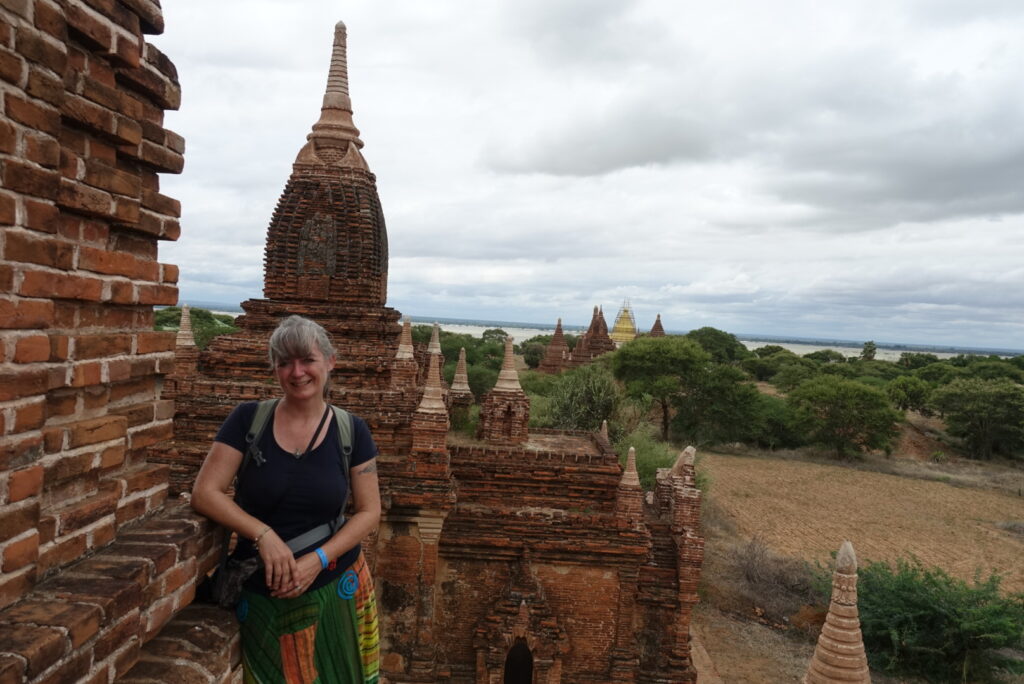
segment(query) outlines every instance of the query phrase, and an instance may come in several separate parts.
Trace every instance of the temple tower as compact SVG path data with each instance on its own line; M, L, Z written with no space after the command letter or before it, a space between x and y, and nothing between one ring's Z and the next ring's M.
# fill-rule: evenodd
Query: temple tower
M469 384L465 349L461 347L452 384L449 390L448 399L451 411L451 423L457 428L465 424L468 418L469 410L475 399Z
M870 676L860 627L857 603L857 560L852 544L848 541L843 541L836 558L836 569L833 575L832 592L828 614L807 672L802 680L803 684L870 684Z
M504 361L496 385L484 398L481 409L478 436L487 441L502 444L520 444L528 439L529 399L520 385L514 362L513 347L513 339L506 337Z
M659 313L649 333L649 336L654 337L664 337L666 334L661 322L660 313Z
M546 348L545 354L538 367L539 371L552 374L560 373L565 368L569 355L568 345L564 337L561 318L559 318L551 341Z
M622 307L617 316L611 332L610 337L617 347L636 338L637 334L637 329L635 319L628 300L624 300Z

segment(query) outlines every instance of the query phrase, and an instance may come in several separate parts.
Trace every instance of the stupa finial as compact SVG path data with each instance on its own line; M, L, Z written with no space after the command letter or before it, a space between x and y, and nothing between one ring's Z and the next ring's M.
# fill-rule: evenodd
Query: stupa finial
M628 451L627 462L621 481L621 486L635 487L639 488L640 484L636 464L636 455L635 448L631 446Z
M428 345L428 353L433 354L442 354L439 338L440 328L439 324L435 322L432 329L431 338Z
M523 392L515 366L513 344L513 338L506 336L503 364L494 388L495 391L518 392Z
M191 346L195 346L194 336L191 323L190 308L186 302L181 308L181 315L179 329L176 338L176 346L180 347Z
M403 321L403 325L395 360L405 360L414 359L414 351L411 333L411 322L407 316Z
M424 392L421 401L417 410L422 413L443 413L447 414L447 409L444 402L442 392L439 360L441 355L435 354L431 354Z
M347 69L347 32L343 21L336 24L329 72L319 120L312 126L312 131L307 137L308 142L300 151L295 163L320 163L369 169L359 150L363 145L353 121ZM326 153L325 148L337 148L334 153Z
M467 367L466 352L464 346L460 350L456 368L452 383L450 388L452 392L472 392L468 382L468 372Z

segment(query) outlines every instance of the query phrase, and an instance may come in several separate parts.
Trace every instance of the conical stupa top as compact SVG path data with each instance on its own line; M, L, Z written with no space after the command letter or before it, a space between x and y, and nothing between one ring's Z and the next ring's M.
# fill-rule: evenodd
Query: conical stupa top
M693 446L689 446L679 453L676 461L671 469L671 475L683 475L685 471L685 466L694 466L696 454L696 450Z
M403 321L403 325L398 348L395 358L397 360L410 360L414 359L414 351L411 332L411 321L406 317Z
M629 300L624 300L616 319L609 337L619 345L637 338L637 330L634 317L629 304Z
M564 333L562 327L562 319L559 317L557 320L556 327L552 338L564 337Z
M428 346L428 353L440 355L442 352L439 340L439 324L434 322L431 337Z
M450 389L451 392L460 393L472 392L468 382L468 376L465 347L461 347L460 350L456 369Z
M335 33L328 79L319 120L312 126L312 132L306 137L309 142L300 152L296 160L297 163L321 161L322 157L309 149L311 143L315 148L324 147L332 147L345 149L340 159L331 163L343 166L353 166L364 169L368 168L359 150L364 144L359 137L359 132L352 119L352 107L349 91L347 67L347 39L346 28L343 22L338 22L335 27Z
M188 304L183 304L181 311L181 315L179 327L176 338L176 346L182 347L187 346L195 346L194 336L191 323L190 310Z
M636 464L636 453L634 447L630 447L628 453L626 466L621 479L620 486L640 488L640 482L637 471Z
M503 364L494 388L495 391L518 392L523 392L515 366L513 347L513 339L510 337L506 337L505 344L505 350Z
M440 373L440 355L436 354L431 354L429 364L424 393L417 411L421 413L448 413L443 399L442 393Z
M833 575L832 592L828 613L807 671L802 681L806 684L870 684L870 678L857 609L857 566L856 557L851 543L845 540L837 554L836 569Z
M606 442L609 440L609 436L608 429L607 420L603 420L600 429L600 434Z
M652 336L664 336L665 332L663 327L659 313L656 317L656 320L651 329L650 334Z

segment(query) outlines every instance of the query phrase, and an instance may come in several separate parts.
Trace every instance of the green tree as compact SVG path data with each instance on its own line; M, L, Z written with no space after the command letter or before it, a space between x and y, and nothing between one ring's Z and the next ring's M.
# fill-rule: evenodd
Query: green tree
M638 338L625 344L612 355L611 362L614 376L625 383L627 392L633 396L649 395L658 403L662 414L662 437L667 441L671 406L674 400L692 383L694 375L703 369L710 360L710 354L694 341L685 337L675 336Z
M687 333L684 337L694 341L710 354L713 360L718 363L729 364L739 361L752 355L735 335L726 332L712 327L703 327Z
M1005 378L1017 383L1024 383L1024 372L1012 364L1004 360L986 360L973 363L967 367L966 372L968 376L983 379L996 379Z
M929 353L907 352L902 352L897 363L900 366L912 370L918 369L930 364L939 362L941 360L934 354Z
M508 335L503 329L496 328L494 329L486 329L481 335L481 339L485 342L499 342L503 344Z
M621 390L608 370L597 364L588 364L559 376L549 404L549 412L553 426L566 429L585 430L596 430L600 428L602 421L612 419L621 399Z
M890 406L887 398L882 391L854 381L827 375L823 375L804 382L790 393L787 398L794 410L797 422L811 442L819 443L834 450L840 458L852 452L878 448L887 448L895 432L895 426L900 417Z
M956 378L962 376L965 372L963 368L957 367L946 361L932 363L914 370L915 375L935 386L947 384Z
M860 359L867 361L874 361L877 351L877 346L874 341L868 341L864 343L860 356Z
M709 444L752 440L758 432L759 399L760 393L748 381L747 375L735 367L719 364L709 364L699 371L691 375L688 385L675 399L673 403L676 413L672 423L675 430L691 441L700 444Z
M779 345L767 345L757 348L752 352L756 355L763 358L771 356L779 352L787 351L785 348Z
M826 364L835 363L846 363L846 357L841 353L832 349L824 349L804 354L803 358Z
M886 392L895 407L902 411L911 410L926 412L931 391L931 387L928 383L916 376L909 375L895 378L889 381L886 387Z
M983 459L991 458L995 453L1012 454L1024 446L1024 387L1006 379L986 380L974 378L961 378L933 391L932 400L933 407L944 415L950 434L962 438L972 456Z

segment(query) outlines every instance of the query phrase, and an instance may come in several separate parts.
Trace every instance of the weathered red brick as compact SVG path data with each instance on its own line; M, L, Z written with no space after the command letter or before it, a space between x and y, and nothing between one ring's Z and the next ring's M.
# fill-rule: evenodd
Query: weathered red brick
M47 386L47 370L38 368L27 368L16 371L0 372L0 401L6 401L45 393Z
M114 38L109 22L84 6L76 3L69 5L66 9L66 17L69 30L81 38L92 47L101 49L106 52L112 52Z
M26 270L23 275L23 279L19 292L22 296L74 299L78 300L97 301L101 299L103 287L103 281L97 278L61 272L30 270Z
M4 643L4 651L17 654L27 661L26 673L29 679L33 679L60 660L66 653L68 644L61 631L53 628L23 625L0 624L0 643Z
M26 85L26 93L47 103L58 107L64 95L64 85L61 80L49 72L34 68L30 68L29 74Z
M126 435L127 423L125 417L115 416L108 416L79 422L70 427L70 435L69 448L75 448L86 445L99 443L116 439L122 439Z
M13 84L17 84L21 83L25 70L25 62L20 55L0 47L0 78Z
M22 25L16 33L16 50L29 60L37 63L59 74L63 74L67 61L67 56L64 46L44 38L45 34L31 30Z
M83 360L126 354L131 351L132 337L125 333L107 333L94 335L80 335L75 337L75 357L79 360Z
M16 202L13 196L4 194L0 194L0 224L13 225L16 221Z
M2 568L4 572L12 572L33 563L38 559L39 545L39 534L34 531L30 535L22 539L9 543L3 550ZM6 612L2 618L7 619Z
M89 215L107 218L113 216L114 206L114 199L109 193L63 177L56 195L57 203L61 206Z
M176 284L179 280L179 266L172 264L161 264L161 282L172 284Z
M39 517L39 506L38 501L17 506L6 506L0 509L0 541L5 541L22 534L36 527Z
M146 305L158 305L173 306L177 303L178 297L178 288L171 285L140 285L138 291L139 303Z
M53 204L33 200L29 198L25 198L24 202L26 215L25 219L24 226L33 230L52 234L58 231L60 219L60 213L58 208Z
M145 331L137 333L136 338L136 353L141 355L150 353L174 351L176 338L176 332Z
M36 598L31 598L9 608L3 614L3 621L10 623L57 627L66 630L71 642L72 648L78 648L98 633L102 616L98 607L80 603L68 603Z
M36 465L31 467L15 471L11 473L8 485L8 503L15 503L39 494L42 490L43 478L43 466Z
M139 176L116 169L108 164L91 159L85 161L86 171L84 180L86 183L115 194L127 195L133 197L138 197L141 190Z
M55 307L53 301L43 300L18 300L0 299L0 328L15 329L41 329L50 327L54 320Z
M36 264L69 271L73 265L74 249L72 244L67 241L37 236L33 234L16 231L9 231L6 235L4 251L4 258L10 261Z
M14 362L22 364L47 361L50 356L50 341L48 336L44 335L30 335L28 336L19 338L16 342L15 347Z
M45 0L36 0L34 7L34 22L36 27L45 32L62 41L66 39L66 24L63 11L56 3L49 2Z
M16 407L15 411L14 432L18 433L38 429L44 425L46 417L45 412L45 399L41 397L38 401Z
M3 186L7 189L47 199L56 199L58 192L58 182L60 177L58 172L7 158L3 163Z

